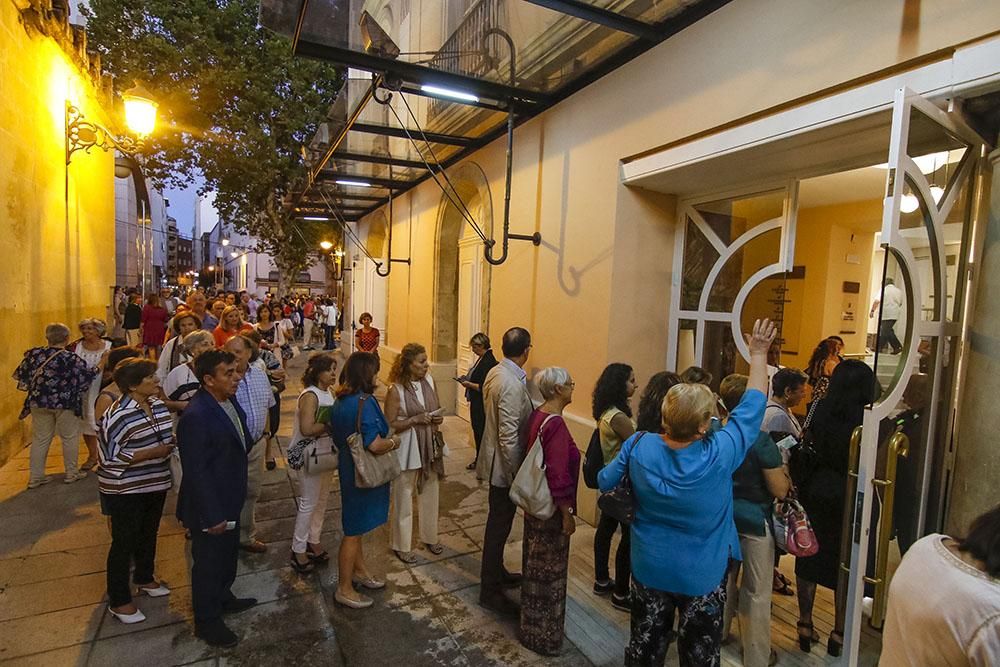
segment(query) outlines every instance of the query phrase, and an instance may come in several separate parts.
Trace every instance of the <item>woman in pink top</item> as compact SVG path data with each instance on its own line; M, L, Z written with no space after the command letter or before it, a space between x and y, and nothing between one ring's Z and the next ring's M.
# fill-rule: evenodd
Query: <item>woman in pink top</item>
M542 655L558 655L564 632L565 606L570 537L575 530L576 494L580 463L580 454L562 416L564 408L571 402L575 384L565 369L550 366L536 375L535 382L545 402L531 414L528 423L529 451L541 429L546 478L557 511L547 520L524 514L523 575L521 595L520 638L524 646Z

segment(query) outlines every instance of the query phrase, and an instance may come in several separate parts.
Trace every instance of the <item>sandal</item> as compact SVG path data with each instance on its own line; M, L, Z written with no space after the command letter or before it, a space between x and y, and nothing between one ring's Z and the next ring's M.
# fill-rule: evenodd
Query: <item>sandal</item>
M773 578L772 590L776 593L787 596L790 596L794 595L794 591L790 585L791 582L779 572L775 570Z
M396 550L394 550L395 555L403 562L407 564L413 564L418 562L418 557L411 551L403 552Z
M301 563L297 558L295 553L293 552L290 558L290 563L293 569L300 574L307 574L312 572L314 568L314 564L311 559L305 563Z
M827 646L827 654L834 657L841 657L843 645L843 634L835 631L829 635Z
M439 543L434 544L424 544L428 551L435 555L440 555L444 550L444 546Z
M311 544L307 548L306 554L310 561L317 563L325 563L329 561L329 554L325 549L318 552L313 551Z
M466 470L471 470L469 471L475 470L477 466L477 462L473 461L466 466Z
M78 469L86 472L92 470L98 463L97 459L92 461L88 460L83 463Z

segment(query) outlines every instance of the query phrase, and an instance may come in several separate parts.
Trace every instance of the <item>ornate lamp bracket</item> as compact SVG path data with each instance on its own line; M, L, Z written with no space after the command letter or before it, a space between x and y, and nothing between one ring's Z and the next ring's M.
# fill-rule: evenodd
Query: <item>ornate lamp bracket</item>
M97 147L105 151L115 148L124 153L132 155L141 149L143 145L142 141L127 135L119 137L114 135L111 131L99 124L86 120L78 107L67 102L66 107L66 165L70 163L71 157L76 151L81 150L89 153L92 148Z

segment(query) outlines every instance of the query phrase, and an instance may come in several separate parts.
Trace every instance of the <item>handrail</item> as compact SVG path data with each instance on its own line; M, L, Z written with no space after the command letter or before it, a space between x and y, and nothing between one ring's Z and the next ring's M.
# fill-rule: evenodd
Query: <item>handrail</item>
M873 484L883 486L885 490L879 522L875 570L875 589L872 613L870 623L873 628L880 629L883 624L887 604L888 586L888 578L887 574L889 545L894 530L894 507L898 458L909 456L909 439L898 426L896 431L890 438L887 449L887 455L884 479L873 479Z

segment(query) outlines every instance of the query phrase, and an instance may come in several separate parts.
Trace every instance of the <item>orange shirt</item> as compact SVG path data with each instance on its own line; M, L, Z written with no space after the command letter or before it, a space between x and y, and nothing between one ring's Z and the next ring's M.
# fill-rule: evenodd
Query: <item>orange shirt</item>
M215 328L212 332L215 341L216 347L221 349L227 341L236 335L252 331L253 327L247 323L243 323L239 331L230 331L226 330L220 325Z

